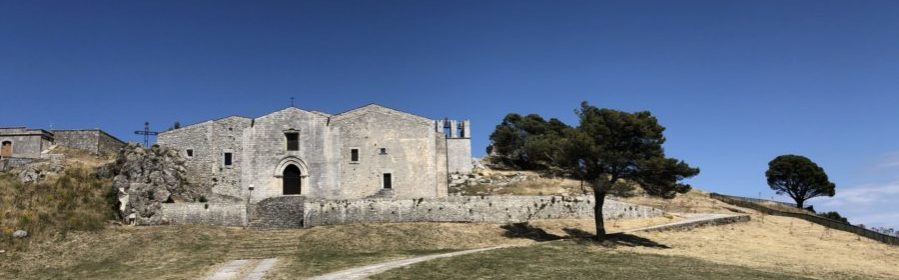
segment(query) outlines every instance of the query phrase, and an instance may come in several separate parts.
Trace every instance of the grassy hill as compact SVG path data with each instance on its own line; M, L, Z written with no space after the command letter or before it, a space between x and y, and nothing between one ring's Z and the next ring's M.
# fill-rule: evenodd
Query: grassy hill
M620 200L653 206L675 213L750 213L752 222L682 231L654 232L623 235L614 247L599 246L580 238L593 230L593 220L585 219L533 221L529 225L514 227L490 224L442 223L373 224L325 226L299 230L267 230L198 226L162 226L146 227L116 226L109 222L108 182L93 176L89 164L81 162L68 167L66 173L31 186L18 184L10 175L0 176L3 239L0 246L0 279L193 279L205 277L219 265L233 259L277 256L281 260L266 279L292 279L317 275L357 266L420 255L512 244L516 247L421 263L406 268L389 271L377 278L419 279L424 278L538 279L550 278L591 279L641 279L654 278L677 279L899 279L899 247L886 245L844 232L832 230L801 220L767 215L725 204L697 190L669 201L637 195ZM549 194L548 190L577 188L576 180L538 179L502 186L505 194ZM681 218L676 214L651 219L610 221L606 224L610 232L672 222ZM27 228L34 235L22 241L9 238L11 228ZM558 180L559 185L547 185L536 180ZM562 237L566 239L549 241L542 236Z
M16 174L23 169L15 169L10 172L0 173L0 237L0 250L20 250L27 249L29 243L62 238L71 231L102 230L110 220L115 219L115 212L113 208L115 193L111 186L111 180L98 178L93 169L98 165L111 160L110 158L95 156L82 152L58 148L54 153L63 153L67 158L64 168L58 173L52 172L36 183L22 184ZM24 230L28 232L28 239L15 239L12 235L15 230ZM49 163L33 165L39 168L47 168Z

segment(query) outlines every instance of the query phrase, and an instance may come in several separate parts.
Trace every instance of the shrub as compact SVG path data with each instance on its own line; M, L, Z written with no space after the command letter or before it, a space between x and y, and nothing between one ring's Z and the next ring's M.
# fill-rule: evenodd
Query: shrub
M849 222L847 218L840 215L838 212L834 211L819 213L819 216L835 220L840 221L844 223L849 224Z

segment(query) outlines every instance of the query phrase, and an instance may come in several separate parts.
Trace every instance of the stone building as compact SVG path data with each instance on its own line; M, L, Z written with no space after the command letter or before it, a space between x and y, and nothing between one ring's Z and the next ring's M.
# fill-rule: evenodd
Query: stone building
M0 159L5 158L41 158L41 153L52 145L53 139L53 134L48 131L41 129L31 129L23 127L9 127L7 128L0 128Z
M209 200L257 202L267 198L292 195L319 199L351 199L371 197L414 198L447 196L448 174L471 172L470 121L434 120L372 104L335 115L291 107L256 118L233 116L204 122L161 133L156 140L159 145L175 148L185 155L189 181L193 184L211 185L213 197Z
M49 131L41 129L31 129L24 127L8 127L6 128L0 128L0 158L20 158L37 159L42 158L42 154L53 146L64 146L76 149L84 150L95 154L106 153L115 153L126 144L113 136L99 129L67 130L53 130Z

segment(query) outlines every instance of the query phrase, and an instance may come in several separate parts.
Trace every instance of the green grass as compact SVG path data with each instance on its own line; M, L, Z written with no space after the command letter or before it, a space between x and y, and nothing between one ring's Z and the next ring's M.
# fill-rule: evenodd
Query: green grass
M610 248L589 244L582 244L572 241L556 241L534 246L507 248L443 259L429 261L375 275L372 279L617 279L779 279L810 279L793 275L756 270L744 267L713 263L686 257L667 256L621 252Z

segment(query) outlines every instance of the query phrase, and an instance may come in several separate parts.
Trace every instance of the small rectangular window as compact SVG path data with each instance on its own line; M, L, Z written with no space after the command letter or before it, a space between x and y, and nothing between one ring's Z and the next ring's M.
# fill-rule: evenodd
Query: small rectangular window
M232 164L232 153L228 152L224 153L224 165L227 166L231 166Z
M187 149L186 152L186 156L189 158L193 157L194 153L193 149Z
M358 162L359 160L359 149L351 149L351 162Z
M380 148L379 154L384 155L388 154L387 153L387 149L385 148Z
M386 189L391 189L392 187L392 177L391 173L384 173L383 176L383 188Z
M287 141L287 150L290 151L298 151L299 143L298 137L299 133L287 133L285 134Z

